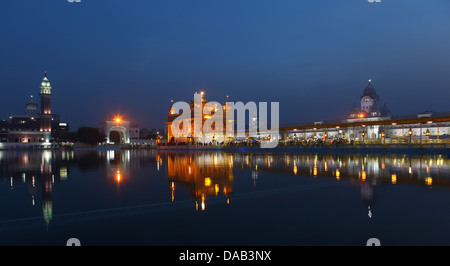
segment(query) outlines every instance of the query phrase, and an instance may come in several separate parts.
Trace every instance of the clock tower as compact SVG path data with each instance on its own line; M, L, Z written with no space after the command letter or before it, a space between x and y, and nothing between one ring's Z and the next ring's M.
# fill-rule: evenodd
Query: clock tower
M52 88L48 79L47 78L47 72L45 72L44 77L41 83L40 88L40 98L41 102L40 107L41 105L40 124L40 131L44 133L44 142L48 143L50 140L52 128L51 124L52 124L51 102L52 96L51 90Z

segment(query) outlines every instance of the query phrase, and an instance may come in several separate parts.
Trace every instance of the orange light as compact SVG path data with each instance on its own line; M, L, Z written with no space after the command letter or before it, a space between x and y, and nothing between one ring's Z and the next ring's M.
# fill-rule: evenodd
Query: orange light
M118 115L115 115L113 119L113 121L117 123L121 123L123 121L122 116Z
M431 186L432 184L432 180L433 182L432 177L429 177L425 179L425 181L426 185Z
M364 118L364 114L362 112L359 116L360 118Z
M122 181L121 180L121 175L119 170L118 169L116 176L117 183L118 182Z
M392 184L396 184L397 182L397 176L394 172L394 174L392 174L391 180Z

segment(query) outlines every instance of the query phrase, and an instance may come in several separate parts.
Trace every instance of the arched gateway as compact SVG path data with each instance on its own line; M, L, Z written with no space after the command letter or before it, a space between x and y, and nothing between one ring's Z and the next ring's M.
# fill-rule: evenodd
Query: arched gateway
M102 123L103 133L106 135L108 144L129 144L130 142L129 130L130 128L130 122L126 121L125 121L121 118L114 118L111 120L107 120ZM116 141L111 140L111 133L113 132L117 132L119 136L119 143L115 143Z

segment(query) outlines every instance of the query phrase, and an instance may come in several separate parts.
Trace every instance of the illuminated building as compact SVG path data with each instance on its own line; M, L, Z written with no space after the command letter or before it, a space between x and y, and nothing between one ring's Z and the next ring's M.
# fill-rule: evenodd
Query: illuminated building
M180 143L178 142L187 143L214 143L227 142L231 139L225 132L227 121L226 122L227 113L227 109L228 95L226 102L221 104L217 103L211 108L213 110L206 110L205 106L208 102L204 99L204 92L194 94L194 99L201 99L201 106L197 106L194 100L191 101L190 106L191 114L188 119L182 121L185 123L190 125L188 132L179 137L175 137L171 128L173 121L182 114L177 114L178 110L173 110L173 100L168 113L168 122L166 122L168 131L168 142L173 143ZM223 132L220 134L213 133L208 129L204 128L205 122L213 116L220 108L222 111L223 123L217 124L215 122L211 131L218 131ZM195 128L195 114L194 110L197 108L202 109L201 119L201 123L202 127L199 129ZM206 111L212 111L209 113Z
M380 97L372 84L372 79L369 83L360 97L360 107L354 104L346 118L339 121L315 121L314 123L297 125L281 126L280 130L284 135L284 140L309 140L313 141L322 140L326 141L335 140L360 141L369 140L382 141L388 139L397 143L409 143L411 138L411 142L424 144L446 139L450 139L450 113L435 113L428 111L414 115L396 116L392 116L391 112L386 104L380 106ZM411 128L411 137L409 133Z
M363 94L360 98L360 103L361 109L357 108L355 104L351 109L349 115L349 119L360 119L377 118L375 119L389 118L391 114L390 110L387 107L385 103L383 107L379 107L380 98L375 89L372 85L370 79L368 86L364 89Z
M107 139L106 143L109 144L130 144L130 133L131 123L128 118L118 115L109 117L104 117L101 128L102 128L102 132L106 135ZM114 132L117 136L118 140L112 140L110 134Z
M40 147L43 145L49 145L51 140L52 134L57 135L62 133L60 132L68 132L69 127L67 123L61 123L59 115L53 114L51 109L52 95L52 88L45 71L44 77L40 84L40 109L38 104L31 95L29 100L25 105L25 110L24 115L20 116L14 115L10 117L10 121L0 121L0 141L7 144L0 145L0 147L5 146L10 148L19 147ZM20 142L22 146L18 146Z
M115 115L111 116L104 116L101 125L101 131L106 137L106 143L102 144L113 145L125 145L131 147L152 147L156 145L156 140L150 139L141 138L140 129L139 125L131 122L128 116L120 115Z

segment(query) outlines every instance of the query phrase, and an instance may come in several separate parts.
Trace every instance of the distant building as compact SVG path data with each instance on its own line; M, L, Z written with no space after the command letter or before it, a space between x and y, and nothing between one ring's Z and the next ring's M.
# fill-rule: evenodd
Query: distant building
M111 116L105 115L101 123L101 127L100 131L106 136L106 142L101 145L127 145L133 147L148 147L156 145L156 140L144 139L141 136L143 131L140 129L139 124L131 123L128 116Z
M205 133L207 131L203 127L206 120L211 118L211 115L205 113L207 101L205 100L203 92L199 93L194 93L194 99L201 99L201 107L202 112L201 122L202 128L196 129L194 123L195 119L195 115L194 111L196 108L194 100L191 101L190 106L191 116L182 123L189 124L187 132L183 132L181 136L175 136L171 131L172 123L182 114L176 114L172 108L173 102L169 110L167 126L167 142L172 143L215 143L226 142L230 140L226 133L226 123L227 111L231 112L226 102L221 104L216 102L214 106L211 106L211 113L214 113L220 109L222 109L223 123L214 124L213 128L222 133L221 134L217 134L209 132ZM257 123L254 119L253 123ZM227 101L228 103L228 96Z
M360 140L364 139L368 140L375 139L382 139L383 133L386 138L408 140L420 139L424 140L433 139L445 139L450 137L450 122L435 122L436 118L448 117L450 114L446 113L435 113L428 111L414 115L398 116L392 116L391 112L385 103L381 107L380 97L372 84L372 79L369 83L360 97L360 105L353 104L346 118L340 121L327 121L326 123L322 121L315 122L308 125L302 125L298 127L300 129L288 130L285 133L285 137L290 140L297 139L337 139ZM394 121L404 119L414 121L418 118L421 119L428 118L425 124L412 123L404 123L397 125ZM359 124L356 126L347 126L353 124ZM370 125L364 126L367 121ZM339 125L347 125L343 128ZM326 125L335 125L329 127Z
M60 123L60 116L52 113L51 105L52 101L52 88L45 71L44 77L40 85L40 109L32 94L25 106L24 115L14 115L10 116L10 120L0 120L0 139L1 143L22 143L45 145L50 143L53 134L61 131L68 130L68 123Z
M348 117L348 121L351 122L355 119L369 119L369 117L371 121L386 119L390 117L391 113L389 109L385 104L380 108L380 98L375 89L372 85L370 79L368 86L364 89L363 94L360 98L360 109L354 104L349 113Z

